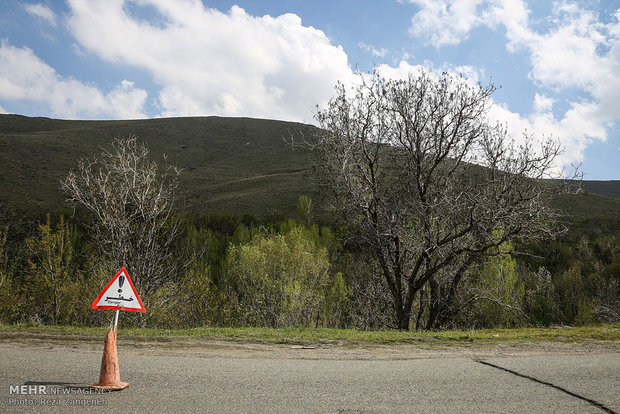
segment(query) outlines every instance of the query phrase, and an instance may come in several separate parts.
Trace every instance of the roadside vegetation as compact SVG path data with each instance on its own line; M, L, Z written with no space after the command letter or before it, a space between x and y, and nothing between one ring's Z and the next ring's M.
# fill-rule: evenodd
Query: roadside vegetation
M197 151L189 151L193 164L210 167L209 176L222 185L204 188L191 204L203 206L202 210L184 208L183 182L208 182L206 177L187 177L164 157L152 156L147 144L134 135L122 136L66 169L58 186L72 210L28 213L0 204L0 321L5 331L30 325L59 326L59 332L108 326L110 312L89 309L90 303L121 266L126 267L148 312L144 314L124 313L122 327L146 329L144 335L171 330L179 336L256 337L275 342L288 338L362 338L366 341L404 341L425 336L467 339L509 334L505 332L477 330L535 327L533 331L515 330L516 337L589 335L617 338L617 326L547 331L541 327L616 324L620 322L620 229L613 208L607 220L567 217L550 205L550 201L575 202L573 182L549 181L554 159L562 151L552 140L536 150L531 139L521 146L509 139L503 126L489 125L484 116L495 87L474 87L445 74L439 79L427 72L405 81L386 81L375 74L351 94L341 86L326 108L316 113L321 129L305 127L304 141L313 152L321 199L317 204L305 190L311 184L279 186L277 181L260 182L262 214L238 208L253 205L252 191L239 191L235 185L256 186L252 143L262 142L263 165L285 154L280 134L278 144L246 131L249 125L266 125L281 134L283 126L267 121L239 120L239 127L245 138L231 146L226 135L215 142L213 153L236 160L229 165L196 158ZM296 151L283 171L272 170L268 177L296 176L309 162ZM230 215L206 208L233 194L244 201ZM172 132L181 153L186 150L178 124ZM218 134L231 134L223 120L215 119ZM197 129L204 124L196 120L188 124ZM279 203L284 214L269 208ZM426 331L421 335L393 331ZM229 188L223 193L209 192L221 187ZM314 204L327 207L318 212Z
M206 215L201 217L178 217L181 231L171 261L181 260L169 281L147 295L137 287L148 311L144 315L123 314L123 326L175 329L181 328L254 326L259 327L353 328L364 331L388 329L391 313L381 279L376 276L373 260L359 251L344 247L338 230L308 222L303 218L275 222L250 216L242 217ZM598 231L591 235L570 233L566 238L544 243L519 245L516 249L527 254L491 258L476 271L464 294L486 291L485 299L472 302L442 329L468 329L559 326L584 326L603 323L617 323L620 319L620 235ZM0 228L0 322L6 324L38 323L47 325L104 326L109 322L110 312L89 309L90 304L117 269L102 267L102 257L80 221L67 217L50 215L34 223L21 218L8 218Z

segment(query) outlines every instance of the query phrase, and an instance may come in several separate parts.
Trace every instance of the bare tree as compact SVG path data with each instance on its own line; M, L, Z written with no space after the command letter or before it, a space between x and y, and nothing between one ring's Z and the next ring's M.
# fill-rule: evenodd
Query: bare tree
M126 266L138 289L147 296L172 277L175 268L170 261L174 241L178 232L178 226L172 218L172 210L178 183L178 171L169 165L163 172L159 170L157 164L149 159L149 150L135 135L116 140L109 149L104 149L99 157L79 161L77 170L70 172L61 185L69 195L68 201L86 208L91 214L88 224L91 235L110 271Z
M553 237L560 229L553 225L556 214L546 205L553 186L540 180L553 173L560 146L548 139L537 149L531 136L524 136L520 146L509 137L505 127L490 123L486 116L495 86L474 86L465 79L446 73L439 75L425 69L418 75L410 74L407 80L386 80L377 73L359 76L360 83L351 93L340 83L336 88L336 93L325 108L318 108L316 115L320 128L311 144L317 155L317 171L322 189L328 200L328 207L337 213L351 231L352 241L368 249L378 263L392 298L396 328L408 330L416 295L424 288L431 292L425 303L420 298L418 303L427 307L426 328L438 328L458 311L453 305L459 286L471 267L488 255L497 254L499 246L509 240Z

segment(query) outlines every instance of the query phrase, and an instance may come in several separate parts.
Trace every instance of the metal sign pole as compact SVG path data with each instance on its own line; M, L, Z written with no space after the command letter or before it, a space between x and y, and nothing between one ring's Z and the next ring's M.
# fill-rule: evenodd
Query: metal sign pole
M116 335L118 320L120 310L116 310L116 312L114 322L114 332Z

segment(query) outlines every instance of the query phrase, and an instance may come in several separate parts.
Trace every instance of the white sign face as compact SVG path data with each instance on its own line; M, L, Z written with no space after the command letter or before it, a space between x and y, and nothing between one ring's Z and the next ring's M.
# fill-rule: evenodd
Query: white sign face
M92 309L113 309L138 312L146 312L146 311L127 272L123 266L119 271L110 281L91 305Z

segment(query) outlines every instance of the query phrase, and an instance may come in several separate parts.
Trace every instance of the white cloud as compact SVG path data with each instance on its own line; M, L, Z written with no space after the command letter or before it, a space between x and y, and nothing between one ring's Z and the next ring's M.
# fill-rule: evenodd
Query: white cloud
M372 45L367 44L363 42L361 42L357 45L368 53L369 53L374 57L385 57L388 52L388 50L384 48L377 49L377 48Z
M478 69L472 66L465 65L461 66L454 66L446 64L439 68L434 68L431 62L426 61L421 65L412 65L402 59L399 64L395 67L385 64L381 64L377 66L377 71L384 77L390 79L395 79L406 80L410 74L417 76L423 71L430 68L436 73L439 74L442 72L449 72L457 76L463 76L465 81L471 86L474 87L478 86L479 79L483 73Z
M474 84L478 84L480 78L484 78L484 70L468 65L463 65L457 66L453 69L449 68L445 68L459 74L461 74L468 79Z
M412 36L421 38L428 44L438 47L446 45L456 45L468 39L469 34L472 29L482 26L495 28L500 24L505 26L509 42L508 47L513 48L516 44L529 38L531 34L527 28L529 11L523 1L519 0L401 0L419 6L419 11L412 17L409 32Z
M530 12L524 0L406 0L419 6L420 10L412 19L410 33L437 47L457 44L467 39L469 33L476 27L484 26L494 29L502 26L505 30L507 51L524 50L530 53L531 69L529 76L536 86L557 93L567 91L574 97L567 101L569 109L559 117L554 116L552 109L555 99L544 94L536 94L533 103L533 111L530 115L524 116L510 112L506 106L496 106L494 116L508 122L510 130L526 129L537 134L554 135L568 148L564 160L573 163L582 161L585 148L595 139L603 141L607 140L607 127L620 120L620 82L620 8L614 15L611 23L603 24L596 13L564 1L554 3L553 14L548 22L548 28L544 33L534 30L529 21Z
M55 13L46 5L42 4L25 4L24 7L26 11L31 15L44 21L54 27L58 26L57 25L57 17Z
M583 161L585 148L591 144L593 138L599 138L605 135L605 129L595 115L596 106L588 103L584 104L573 104L565 114L563 118L559 120L554 117L550 107L544 108L550 102L544 102L537 111L527 116L523 116L510 110L505 104L496 103L490 108L489 118L507 125L509 135L519 141L524 132L539 139L548 138L558 140L564 149L563 153L557 160L556 166L559 171L563 166L577 165Z
M54 116L64 118L102 118L107 117L115 119L140 118L146 118L143 109L147 94L144 90L137 88L131 82L125 81L106 94L95 87L87 85L75 79L61 77L49 66L41 60L28 48L17 48L3 40L0 44L0 65L3 69L0 73L0 99L6 101L24 101L47 105Z
M5 108L0 105L0 113L4 114L8 114L9 113Z
M551 111L552 107L553 107L554 99L552 98L547 97L547 96L536 93L535 95L534 102L534 108L536 112L536 113L547 112Z
M414 76L419 75L424 68L424 66L420 65L412 65L405 61L401 61L398 66L394 67L386 64L382 64L377 66L377 72L383 77L389 79L402 80L406 80L411 73Z
M413 3L420 7L420 11L414 15L411 22L410 31L410 35L424 37L428 43L438 47L444 45L454 45L459 43L466 38L470 30L482 23L482 16L477 11L486 0L406 0L410 3Z
M607 44L607 38L603 33L604 28L598 23L593 13L585 11L573 11L561 20L554 29L545 34L535 34L526 44L530 49L533 69L532 77L546 85L564 87L575 87L586 89L590 87L605 75L607 69L605 64L606 56L597 54L597 46Z
M560 91L565 90L580 90L581 99L569 101L570 108L556 124L562 126L560 138L568 137L575 146L582 147L577 141L581 139L587 144L592 139L607 140L607 126L620 120L620 103L617 98L620 94L620 79L617 75L620 71L620 45L618 41L620 32L620 11L615 14L616 21L605 25L598 21L598 17L594 13L566 3L557 3L554 16L554 25L547 33L541 34L525 27L521 28L522 33L529 29L529 34L525 36L513 36L514 40L530 50L532 67L531 78L540 86Z
M149 6L160 14L157 25L138 19L129 14L124 0L102 0L86 2L71 0L69 23L70 29L82 48L112 62L134 65L148 70L161 88L158 98L162 116L197 115L218 115L264 117L292 120L310 120L313 105L322 103L333 94L333 86L339 80L348 83L352 75L347 56L340 46L334 46L322 31L302 25L301 19L293 14L257 17L249 15L242 9L234 5L228 14L204 7L200 0L181 0L174 2L163 0L143 0L133 5Z
M529 19L530 11L524 1L518 0L493 0L485 2L487 7L481 15L480 23L496 29L499 25L503 25L506 31L507 43L507 49L512 52L524 44L531 42L536 35L529 27Z

